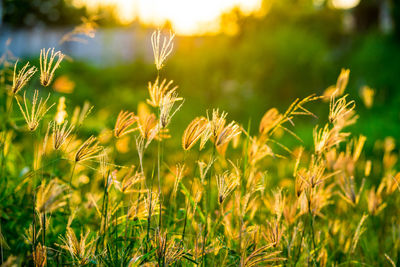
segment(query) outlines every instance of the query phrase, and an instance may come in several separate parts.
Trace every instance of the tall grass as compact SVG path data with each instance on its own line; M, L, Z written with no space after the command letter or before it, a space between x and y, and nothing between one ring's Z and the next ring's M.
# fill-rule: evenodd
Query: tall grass
M50 88L65 55L52 49L42 49L40 57L40 89L33 91L29 86L35 80L36 68L27 63L18 71L18 64L3 64L2 79L1 183L0 228L1 262L6 266L96 266L255 266L278 265L292 266L363 265L397 265L399 258L398 191L400 174L394 169L397 159L394 138L386 138L374 159L367 159L362 152L366 137L355 137L346 129L357 122L356 104L345 94L350 70L342 70L335 85L329 86L322 96L312 95L303 99L297 99L283 113L274 108L267 109L255 133L253 119L245 127L227 119L229 114L216 108L194 119L182 133L182 137L170 135L173 118L183 104L178 87L163 77L163 69L173 48L174 34L167 36L158 30L151 36L157 74L155 81L148 84L149 100L139 105L137 112L123 111L115 115L115 127L87 137L81 131L91 110L88 103L72 112L67 111L64 97L60 98L57 110L52 109L53 97L39 97ZM296 133L296 121L299 115L327 122L310 132L315 142L312 149L305 148ZM325 106L330 116L321 119L309 109L310 103L315 101L330 102ZM298 147L288 147L283 144L288 137L298 139ZM129 163L119 161L121 146L130 156ZM171 148L170 138L182 138L182 147ZM123 142L130 138L136 139L136 148L132 149Z

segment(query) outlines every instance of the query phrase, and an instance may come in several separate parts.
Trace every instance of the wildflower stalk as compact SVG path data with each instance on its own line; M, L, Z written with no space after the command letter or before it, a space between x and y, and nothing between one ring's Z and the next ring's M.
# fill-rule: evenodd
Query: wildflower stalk
M147 247L150 240L150 227L151 223L152 207L152 190L154 182L154 165L153 168L151 180L151 184L150 187L148 191L150 195L149 198L149 207L147 223L146 243L146 254L147 252L148 247Z
M162 138L158 143L157 162L157 166L158 186L159 202L160 211L159 218L159 226L158 224L159 231L161 231L162 221L162 201L161 182L161 148Z
M138 193L136 204L136 214L138 213L139 209L140 199L142 190L145 188L148 190L145 176L144 171L143 163L143 159L145 151L144 143L144 139L141 139L141 137L139 137L136 139L136 143L139 160L140 170L141 174L143 177L143 178L140 184L140 189ZM128 211L129 213L129 208Z
M34 132L31 132L32 142L33 146L34 156L32 162L32 170L34 173L33 177L32 178L32 182L33 202L33 209L32 211L33 215L33 219L32 223L33 227L32 232L32 238L33 252L35 252L36 246L36 237L37 239L36 232L36 189L37 185L35 167L35 150L36 152L35 143L35 137Z
M1 258L1 263L2 265L4 261L3 252L3 244L0 244L0 248ZM0 222L0 234L2 232L2 228L1 219Z
M316 264L314 256L316 247L315 241L314 226L314 216L311 211L311 196L312 192L310 190L310 194L308 197L308 215L309 219L310 233L312 241L313 252L311 253L312 261ZM304 222L305 226L306 225L305 223L307 222Z
M241 255L242 251L241 247L242 241L242 230L243 224L242 203L242 197L244 186L244 180L246 179L241 179L240 182L240 192L239 197L240 195L239 204L239 238L238 255ZM247 169L248 161L248 154L247 152L250 139L251 119L249 119L248 124L247 132L247 136L244 149L244 153L243 172L243 178L245 177ZM234 209L234 207L231 208Z
M183 230L182 231L181 243L183 244L184 242L186 229L187 221L188 210L190 205L190 202L189 197L186 202L185 214ZM193 173L193 177L195 177L197 170L198 164L195 164L195 168ZM192 181L190 191L190 195L193 195L193 187L194 181ZM201 151L200 149L199 149L196 162L198 162L200 157Z
M104 248L104 243L106 232L106 219L105 219L107 215L106 206L106 202L108 202L108 182L107 180L108 172L107 175L103 176L104 186L103 197L101 215L101 219L100 228L103 227L103 229L100 229L100 232L102 236L102 240L100 237L96 243L96 254L98 250L98 246L100 242L103 241L103 250Z
M298 250L296 255L294 265L292 266L296 266L300 256L302 245L305 233L305 229L303 229L301 237L299 247L298 245ZM303 227L305 227L305 221L304 219Z
M33 253L35 252L36 236L36 216L35 211L36 195L35 191L33 191L33 207L32 211L33 217L32 226L32 247Z
M75 171L77 162L75 161L74 161L71 171L69 182L69 192L71 195L72 191L72 181ZM69 214L72 214L71 209L70 203L70 199L69 197L67 202L68 204L68 208L71 213Z
M202 265L206 267L206 257L205 253L206 241L206 234L207 236L209 210L211 207L211 180L213 172L213 167L211 166L208 177L207 182L207 192L205 192L204 205L206 215L205 218L205 226L203 234L202 255ZM214 143L212 152L211 163L209 164L213 164L214 162L216 151L216 146Z
M46 210L44 209L42 217L43 224L42 239L43 246L45 246L46 242Z
M116 261L114 262L118 262L118 232L117 215L117 210L116 210L114 215L115 227L115 241L114 239L115 245L115 259Z
M0 177L4 177L6 179L5 182L6 184L7 182L7 175L4 175L4 172L5 164L7 160L8 154L5 153L5 148L7 133L6 128L7 130L7 123L10 118L10 113L12 113L13 99L14 98L8 99L10 98L7 93L6 95L6 99L7 99L9 103L7 106L5 114L5 117L3 121L2 127L3 127L2 137L1 141L2 141L1 147L2 145L1 158L1 175Z

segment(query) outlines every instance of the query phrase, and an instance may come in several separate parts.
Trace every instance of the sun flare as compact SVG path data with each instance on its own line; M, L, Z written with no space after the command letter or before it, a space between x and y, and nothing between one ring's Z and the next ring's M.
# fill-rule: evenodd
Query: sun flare
M360 2L360 0L333 0L332 3L335 8L344 9L350 9L356 7Z
M238 7L243 13L248 14L261 8L262 0L204 0L200 1L192 0L101 0L75 0L74 4L80 6L85 5L90 9L95 9L102 6L110 6L114 8L121 22L127 24L138 18L142 22L158 26L162 26L166 21L170 22L177 33L187 35L209 32L214 32L218 31L219 25L218 19L221 14L228 11L233 8Z

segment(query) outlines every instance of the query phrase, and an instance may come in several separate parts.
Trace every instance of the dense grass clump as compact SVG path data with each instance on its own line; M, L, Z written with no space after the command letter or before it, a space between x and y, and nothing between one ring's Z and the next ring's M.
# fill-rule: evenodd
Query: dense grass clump
M369 160L363 155L364 136L353 136L348 127L357 123L356 104L346 93L350 72L343 69L335 85L328 87L322 96L311 95L303 99L297 99L283 112L270 107L257 125L252 120L245 126L230 119L227 113L217 108L207 111L192 120L179 137L171 130L174 117L184 103L177 86L163 76L163 68L173 48L174 35L165 36L157 30L151 38L157 75L148 85L149 98L138 105L137 111L122 110L119 114L113 114L113 127L107 127L107 121L100 121L101 127L91 129L92 106L86 102L72 111L67 111L65 96L60 96L57 105L46 91L52 83L64 83L64 92L71 81L56 79L58 66L62 65L64 55L51 49L42 49L40 57L40 77L35 76L38 69L27 62L22 68L3 57L1 75L2 94L1 133L0 230L1 262L7 266L86 266L170 266L255 266L278 265L292 266L371 265L397 265L399 248L399 175L395 169L396 159L394 138L388 138L377 147L375 156ZM309 134L315 143L311 149L303 147L295 123L298 117L316 117L309 104L316 101L325 102L328 115L325 125L317 125ZM365 87L365 103L373 103L373 90ZM289 138L297 139L297 147L288 147L284 141ZM96 117L100 120L107 107ZM38 89L28 88L35 83ZM174 146L177 139L182 146Z

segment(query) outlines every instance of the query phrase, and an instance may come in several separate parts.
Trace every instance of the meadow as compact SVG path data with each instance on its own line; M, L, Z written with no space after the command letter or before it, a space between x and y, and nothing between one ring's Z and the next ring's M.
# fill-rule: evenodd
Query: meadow
M102 107L92 107L93 99L87 99L78 106L71 106L64 95L70 91L73 80L58 75L66 59L63 53L52 48L44 48L32 62L10 59L6 54L1 59L1 125L0 238L2 266L275 266L397 266L399 262L399 174L395 168L398 160L395 138L368 140L374 150L364 154L365 136L351 131L358 121L356 103L347 92L351 74L349 69L342 69L337 78L328 83L322 95L311 92L305 98L292 98L285 109L265 106L259 120L253 119L241 123L218 106L201 112L190 118L190 122L180 130L173 120L185 111L186 100L180 92L180 87L168 77L168 64L175 42L173 33L155 31L151 37L154 60L153 71L148 71L147 95L137 94L130 108L114 112L103 99ZM364 87L361 94L365 107L373 106L374 89ZM312 123L319 122L311 127L301 127L302 122ZM313 111L316 102L320 106L321 115ZM74 63L68 63L68 69L74 69ZM304 134L310 142L302 142ZM119 106L115 100L110 106Z

